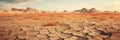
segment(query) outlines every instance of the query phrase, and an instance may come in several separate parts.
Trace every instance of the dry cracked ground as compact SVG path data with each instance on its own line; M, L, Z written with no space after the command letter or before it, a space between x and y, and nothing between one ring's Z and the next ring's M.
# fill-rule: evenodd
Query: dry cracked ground
M9 14L1 13L0 16L0 40L120 40L120 14L103 14L105 13L101 14L66 14L68 13L64 14L49 14L51 13L43 14Z

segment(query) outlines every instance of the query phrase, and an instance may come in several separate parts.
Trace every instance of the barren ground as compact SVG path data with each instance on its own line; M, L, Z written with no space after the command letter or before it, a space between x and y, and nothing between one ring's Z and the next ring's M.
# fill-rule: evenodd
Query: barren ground
M1 13L0 16L0 40L120 40L120 14L103 14L105 13L99 14L66 14L68 13L64 14L57 14L53 13L53 14L48 13L44 14L36 14L38 13L34 14L10 14Z

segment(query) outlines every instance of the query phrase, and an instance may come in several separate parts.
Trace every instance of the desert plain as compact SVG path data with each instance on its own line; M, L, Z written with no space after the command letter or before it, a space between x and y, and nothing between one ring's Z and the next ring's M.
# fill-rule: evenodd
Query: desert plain
M0 13L0 40L120 40L120 13Z

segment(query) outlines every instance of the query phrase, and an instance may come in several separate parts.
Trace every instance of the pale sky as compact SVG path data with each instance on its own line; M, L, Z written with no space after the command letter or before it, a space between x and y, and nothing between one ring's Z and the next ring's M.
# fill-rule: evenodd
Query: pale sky
M23 7L21 8L31 7L42 10L49 10L54 11L55 10L59 11L64 10L69 10L69 11L83 8L88 8L89 9L94 7L100 10L109 10L114 11L112 10L120 11L120 0L0 0L0 9L6 8L17 7Z

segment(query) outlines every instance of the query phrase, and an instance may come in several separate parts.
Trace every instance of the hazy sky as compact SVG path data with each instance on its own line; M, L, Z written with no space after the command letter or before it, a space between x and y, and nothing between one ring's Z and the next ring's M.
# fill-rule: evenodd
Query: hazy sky
M72 10L84 8L84 7L89 9L90 8L94 7L100 10L115 10L120 11L120 0L0 0L0 9L4 9L14 7L20 7L24 8L27 7L31 7L43 10L53 10L51 11L56 10L60 11L63 10L70 10L71 11Z

